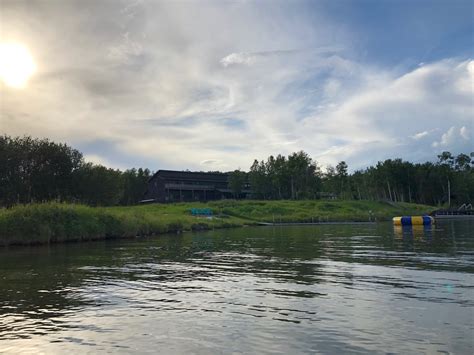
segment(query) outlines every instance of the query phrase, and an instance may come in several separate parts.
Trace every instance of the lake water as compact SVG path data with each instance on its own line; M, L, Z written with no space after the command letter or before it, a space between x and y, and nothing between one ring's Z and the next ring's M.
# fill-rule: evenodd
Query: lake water
M474 347L474 221L443 221L432 229L397 230L391 224L287 227L257 227L161 236L143 239L0 249L0 352L61 353L188 353L203 354L236 353L400 353L404 354L437 353L473 354Z

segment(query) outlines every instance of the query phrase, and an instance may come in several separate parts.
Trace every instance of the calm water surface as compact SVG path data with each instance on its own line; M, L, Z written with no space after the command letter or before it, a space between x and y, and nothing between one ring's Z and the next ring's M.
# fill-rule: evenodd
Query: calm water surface
M395 230L391 224L348 226L274 227L247 228L156 237L145 239L0 249L0 352L61 353L194 353L198 354L239 353L445 353L474 354L474 221L441 222L432 230Z

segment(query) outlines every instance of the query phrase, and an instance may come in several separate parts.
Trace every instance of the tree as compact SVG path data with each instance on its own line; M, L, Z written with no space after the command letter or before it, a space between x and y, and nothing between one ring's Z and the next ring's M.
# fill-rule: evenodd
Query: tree
M123 205L132 205L137 203L142 199L147 187L147 183L151 176L150 170L140 168L137 170L133 168L127 170L122 173L123 183L123 196L121 197L120 204Z
M265 164L264 161L260 162L258 160L254 160L254 162L250 168L249 174L249 178L250 184L254 193L256 197L259 197L264 199L268 198L268 186L269 186L267 177Z
M256 198L271 199L294 199L317 198L320 191L333 193L338 192L343 199L355 199L390 200L394 202L406 201L426 204L441 205L450 202L454 206L466 203L474 203L474 153L467 154L461 153L456 156L447 151L440 153L437 163L429 162L415 164L399 159L387 159L367 168L350 174L346 161L341 161L334 167L328 166L324 175L319 166L303 150L291 154L287 157L281 155L269 156L266 161L254 161L248 174L239 170L231 172L228 183L237 199L248 182ZM71 201L95 205L135 204L141 200L151 174L148 169L129 169L124 172L85 162L81 153L65 144L58 144L45 139L36 139L29 137L11 137L3 134L0 138L0 206L10 206L16 203L25 203L47 201Z
M348 166L346 162L342 161L337 164L335 169L336 173L336 176L339 183L339 193L342 198L344 198L344 189L346 188L348 175Z
M308 167L311 163L309 156L305 152L301 151L300 152L296 152L288 156L287 164L290 181L291 199L298 199L299 195L303 188L305 181L307 177L307 171Z
M72 173L80 167L83 162L82 153L64 144L58 144L45 139L34 139L27 136L13 138L5 135L0 138L0 203L6 207L14 203L27 203L37 201L60 200L68 200L71 196Z
M233 193L234 194L234 198L238 199L240 196L245 186L245 184L247 180L247 174L239 169L234 171L229 174L229 186Z
M468 171L471 167L471 159L469 155L461 153L455 159L455 169L459 171Z
M85 163L81 168L76 171L74 176L75 194L75 198L80 202L95 206L117 205L123 195L123 179L120 171L89 163Z
M448 151L443 151L442 153L437 156L439 164L444 165L446 165L450 167L453 167L454 163L454 158L452 154Z

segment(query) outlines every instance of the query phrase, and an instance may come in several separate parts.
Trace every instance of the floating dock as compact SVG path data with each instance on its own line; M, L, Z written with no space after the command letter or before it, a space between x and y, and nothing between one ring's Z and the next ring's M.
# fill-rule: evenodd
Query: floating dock
M375 222L349 222L345 221L347 222L280 222L282 223L277 222L273 223L269 222L257 222L258 225L265 226L295 226L316 225L372 225L377 223Z

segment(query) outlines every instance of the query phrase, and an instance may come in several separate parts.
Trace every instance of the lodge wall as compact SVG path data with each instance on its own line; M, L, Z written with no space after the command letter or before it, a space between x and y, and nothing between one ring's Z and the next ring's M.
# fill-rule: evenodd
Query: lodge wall
M144 197L144 202L169 202L204 201L226 199L235 197L232 191L229 187L229 175L224 173L211 173L182 171L160 170L149 180L147 190ZM247 198L250 194L247 183L247 189L237 198Z

